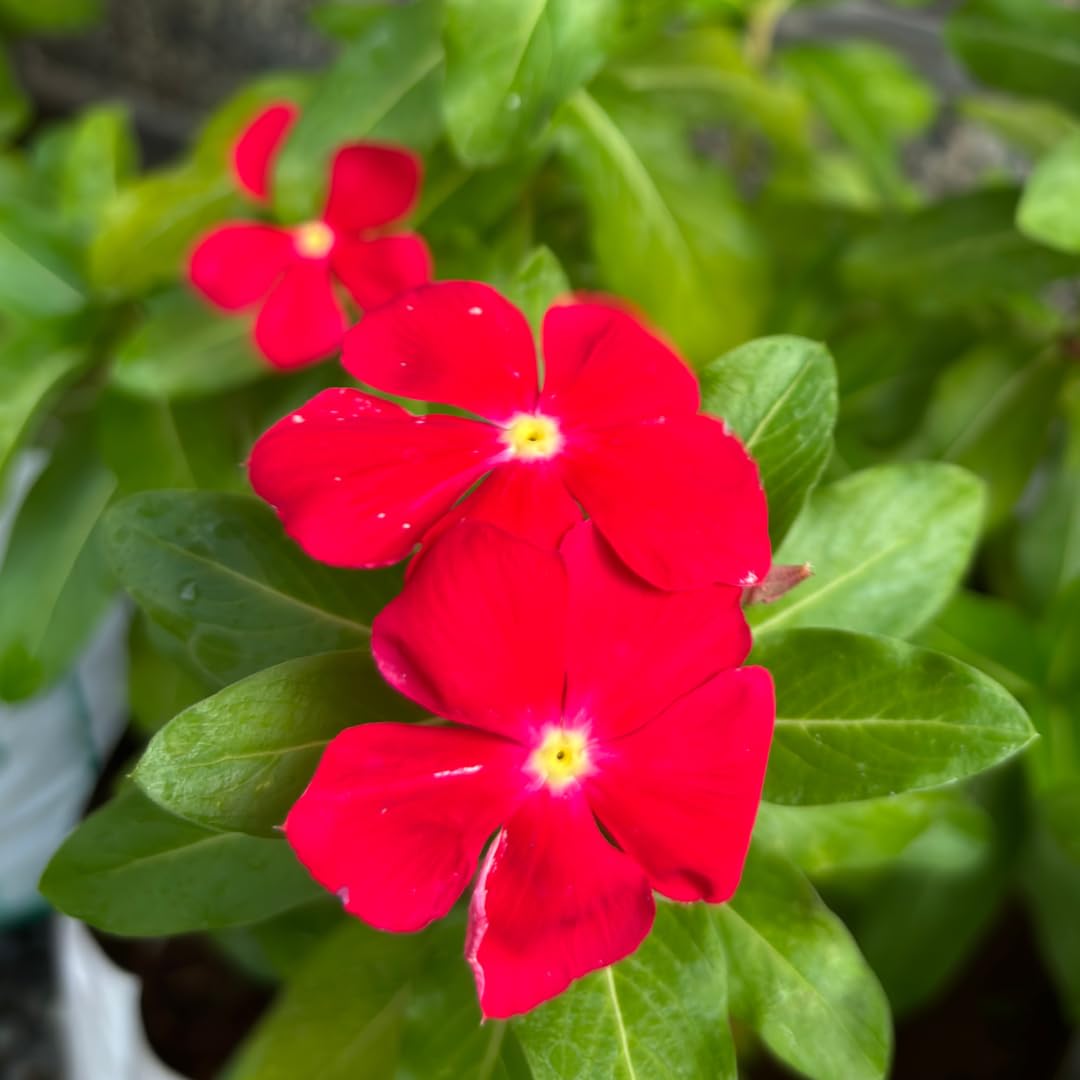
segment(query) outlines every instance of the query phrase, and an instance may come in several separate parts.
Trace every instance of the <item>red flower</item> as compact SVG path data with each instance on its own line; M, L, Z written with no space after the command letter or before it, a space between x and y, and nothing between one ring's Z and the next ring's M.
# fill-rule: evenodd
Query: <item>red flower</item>
M551 307L543 324L544 382L539 391L535 346L525 317L493 289L471 281L423 285L370 314L347 336L343 363L359 380L387 393L456 406L484 419L441 415L415 416L395 405L351 389L327 390L265 433L255 446L249 467L253 487L278 510L287 530L311 556L339 566L372 567L401 561L430 532L464 517L486 521L551 546L582 516L579 502L624 561L645 579L663 588L691 588L715 582L748 585L764 578L770 562L766 503L755 466L738 440L718 419L699 414L699 392L693 374L668 345L624 309L592 299ZM484 482L457 507L458 502L482 477Z
M761 792L775 714L771 678L760 668L735 669L750 648L737 588L722 586L676 593L657 591L627 572L588 523L572 529L557 552L535 547L488 525L469 523L449 531L420 563L404 592L374 621L373 653L386 680L451 726L374 723L346 729L330 743L310 785L289 813L284 832L315 879L341 897L346 910L381 930L410 933L447 914L473 875L486 842L496 829L473 891L466 951L486 1016L504 1017L525 1011L564 990L572 980L630 954L648 933L654 916L653 889L674 900L723 902L739 881Z
M333 160L328 200L321 219L289 228L253 222L226 223L204 237L192 254L189 271L191 283L218 307L232 312L261 304L255 327L255 342L262 353L275 367L294 368L326 357L339 350L349 322L334 285L340 282L362 310L378 306L404 290L431 279L431 259L424 241L414 233L385 234L385 228L407 215L415 204L421 180L421 163L411 152L395 146L363 142L340 149ZM259 201L267 198L273 160L297 115L295 105L279 103L262 112L240 137L233 152L234 173L240 186Z

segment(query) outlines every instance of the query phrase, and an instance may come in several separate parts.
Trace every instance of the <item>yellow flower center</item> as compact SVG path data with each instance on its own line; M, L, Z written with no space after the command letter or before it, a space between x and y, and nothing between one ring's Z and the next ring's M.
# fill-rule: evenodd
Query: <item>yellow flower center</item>
M587 733L581 730L550 727L545 730L542 741L529 758L529 768L542 782L558 793L590 772L592 765Z
M315 221L298 226L293 232L295 248L300 255L306 258L322 258L329 254L335 242L334 232L328 225L320 221Z
M562 447L563 441L558 422L550 417L536 414L519 414L510 421L505 430L503 440L516 457L526 460L534 460L550 458L556 455Z

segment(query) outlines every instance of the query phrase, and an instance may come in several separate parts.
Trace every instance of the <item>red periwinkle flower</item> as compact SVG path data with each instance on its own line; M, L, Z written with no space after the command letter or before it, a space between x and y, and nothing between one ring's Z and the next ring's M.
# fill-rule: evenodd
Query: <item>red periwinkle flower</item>
M400 561L430 532L464 518L486 521L553 547L585 511L630 569L661 588L682 589L720 582L749 586L764 578L770 563L766 504L756 467L737 438L717 419L699 413L699 389L691 371L668 345L631 313L609 302L590 299L556 305L547 312L542 330L544 379L540 390L533 336L524 315L492 288L472 281L422 285L369 314L346 338L343 363L358 380L386 393L452 405L476 416L417 415L354 389L327 390L262 435L251 456L250 477L255 490L276 508L290 535L314 558L341 566L372 567Z
M361 142L340 149L333 160L328 199L321 219L288 228L255 222L226 223L205 236L192 254L189 271L191 283L218 307L232 312L260 305L254 329L256 345L272 365L289 369L328 357L340 348L349 321L336 289L339 282L362 310L374 307L431 278L431 259L423 239L410 232L387 234L386 229L412 211L421 183L421 164L416 156L401 147ZM233 169L239 185L257 200L267 200L272 163L298 113L292 104L277 104L263 111L243 133L233 151Z
M343 730L329 745L310 784L287 817L285 836L317 881L340 896L347 911L382 930L410 933L447 914L473 875L490 836L471 901L466 949L485 1016L507 1018L560 993L571 981L632 953L650 931L654 915L653 889L674 900L722 902L731 896L739 880L761 794L775 714L771 676L759 667L736 669L751 644L737 588L722 585L673 593L654 589L627 571L587 522L572 528L558 551L536 547L487 524L469 522L448 531L418 565L404 591L373 622L372 651L386 680L450 726L372 723Z

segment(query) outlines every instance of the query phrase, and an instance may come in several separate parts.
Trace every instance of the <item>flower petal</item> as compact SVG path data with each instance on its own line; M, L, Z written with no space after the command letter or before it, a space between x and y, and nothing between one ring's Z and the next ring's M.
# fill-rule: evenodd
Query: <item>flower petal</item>
M673 702L727 668L737 667L748 655L752 639L740 604L742 589L719 585L672 593L655 588L627 570L589 523L583 523L568 534L561 549L570 582L567 655L568 668L565 716L587 718L595 735L606 739L629 732L656 717Z
M265 296L294 260L293 240L286 231L267 225L236 223L221 226L201 239L192 253L189 263L189 279L194 287L220 308L232 311L250 306Z
M691 415L699 411L700 395L696 377L674 350L632 313L610 301L592 300L554 305L546 314L543 326L545 377L540 409L562 417L567 426L605 427L645 419Z
M312 557L335 565L367 568L391 564L405 558L429 527L486 471L501 445L489 424L446 416L414 417L399 407L354 389L327 389L264 433L253 448L249 466L251 483L257 493L275 507L288 532Z
M427 553L403 592L373 621L371 650L386 681L436 715L526 741L533 731L558 720L561 710L565 672L566 579L562 563L556 552L542 550L486 524L466 523L447 532Z
M347 728L330 742L307 789L290 811L283 830L298 857L319 883L340 896L347 911L380 930L412 932L447 914L474 873L486 840L511 814L523 795L523 748L492 736L463 729L384 723Z
M504 1018L524 1012L564 991L573 980L632 954L649 932L656 909L648 882L638 866L604 839L581 795L558 797L541 790L522 804L492 845L481 870L470 907L470 922L466 954L475 975L482 1012L487 1017Z
M421 286L368 314L346 339L343 364L357 379L383 391L409 398L453 405L495 420L509 419L515 412L532 410L536 397L536 361L531 329L522 313L490 287L476 282L442 282Z
M339 232L357 232L379 227L399 220L411 211L416 202L421 185L422 165L418 156L399 146L366 143L346 147L338 151L333 160L329 193L324 216L330 226Z
M267 299L257 318L255 329L256 344L268 360L277 367L287 369L298 367L329 357L340 348L348 324L344 310L335 293L327 261L302 259L293 263Z
M507 532L542 547L556 548L565 535L582 517L580 509L570 496L557 469L540 462L528 463L507 462L499 464L485 480L465 499L438 521L424 537L422 549L409 565L409 574L414 571L423 555L443 533L464 521L483 522L498 526Z
M291 102L280 102L272 105L261 112L242 133L233 149L232 162L234 175L240 187L257 199L264 200L268 199L271 173L275 157L293 124L299 116L299 108Z
M429 281L432 273L432 260L425 242L416 234L408 233L369 240L339 236L331 257L332 268L361 309L367 310L382 305L405 291Z
M738 884L760 801L775 717L775 707L771 677L763 668L749 667L720 674L648 724L629 735L607 744L601 768L585 781L587 797L598 818L627 854L646 868L653 887L674 900L722 902L730 898Z
M575 438L562 459L567 485L619 556L635 573L664 589L696 588L715 582L746 586L764 579L771 561L766 503L756 467L739 440L716 419L701 415L669 421L631 425Z

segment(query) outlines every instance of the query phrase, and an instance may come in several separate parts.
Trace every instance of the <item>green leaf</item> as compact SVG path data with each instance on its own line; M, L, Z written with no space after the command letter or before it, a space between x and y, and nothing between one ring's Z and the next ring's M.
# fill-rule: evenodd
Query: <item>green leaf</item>
M629 1080L666 1077L736 1077L734 1050L728 1025L725 960L716 909L659 902L654 929L636 953L612 967L601 970L572 985L569 990L516 1021L514 1027L536 1080L559 1080L566 1077L607 1077Z
M463 930L459 920L452 918L418 935L381 934L352 919L315 948L246 1042L226 1075L227 1080L294 1080L299 1076L316 1076L321 1080L461 1080L524 1080L530 1075L524 1066L513 1066L521 1053L505 1023L482 1024L461 948Z
M936 620L919 635L918 643L934 650L947 653L987 673L1012 693L1025 693L1045 684L1048 664L1048 645L1040 628L1022 612L1002 599L974 592L960 591Z
M694 362L708 359L752 337L758 323L763 293L762 253L742 207L724 174L691 154L684 117L641 97L597 98L579 90L559 113L557 132L561 155L581 186L590 216L591 241L604 287L637 303L674 339Z
M114 491L117 481L90 450L82 432L76 431L64 439L29 494L15 522L0 572L0 697L14 701L31 695L64 674L113 600L115 591L105 562L99 525L101 516Z
M370 721L409 721L423 716L406 698L388 688L367 652L355 651L325 654L289 661L240 681L181 712L153 738L133 775L144 791L170 812L211 828L270 836L284 822L287 812L305 788L327 743L346 727Z
M808 629L770 635L756 643L752 661L769 668L776 686L777 718L765 788L765 799L782 804L812 804L851 801L940 786L978 773L1007 759L1032 741L1035 731L1021 706L991 679L954 659L898 641L831 630Z
M129 393L152 398L179 398L203 396L250 382L267 373L268 367L252 345L250 322L244 318L226 317L212 310L186 289L176 288L159 294L147 300L142 320L117 345L110 377L114 384Z
M14 453L31 433L36 422L64 385L70 381L87 360L82 350L54 340L53 335L32 326L4 339L0 352L0 477L2 477Z
M872 868L895 859L919 836L941 819L965 814L969 808L951 793L936 792L908 794L857 802L815 806L785 806L762 802L755 827L754 842L763 849L786 857L811 876Z
M1076 134L1062 143L1039 162L1026 184L1017 213L1017 224L1020 231L1032 239L1058 250L1080 255L1080 134Z
M272 510L253 498L197 492L149 492L126 499L112 510L105 524L109 555L119 580L151 618L184 647L187 661L210 685L222 685L287 659L367 645L370 621L397 589L397 572L354 572L329 568L310 559L284 535Z
M526 314L535 333L539 334L545 313L554 302L569 295L571 291L570 284L563 269L556 256L545 246L540 246L531 251L519 266L512 279L506 283L503 289L504 294Z
M6 53L0 53L0 138L6 143L20 133L26 124L31 112L30 104L24 92L17 81ZM0 18L4 7L0 2Z
M1026 99L1017 99L997 94L975 93L962 98L956 104L959 114L964 118L983 125L995 134L1029 155L1040 156L1051 151L1063 140L1080 132L1080 122L1065 109L1049 102Z
M782 600L749 612L757 634L799 626L827 626L899 636L911 635L934 616L956 588L975 548L983 511L983 489L977 478L952 465L923 463L886 465L863 470L815 492L775 555L776 563L811 563L815 575Z
M867 43L845 43L838 45L801 44L784 50L779 57L784 71L794 78L841 141L857 155L879 195L885 202L900 206L913 200L914 190L904 174L899 157L901 143L923 131L932 120L937 106L932 88L890 49Z
M99 106L82 113L67 133L56 177L56 196L59 210L64 217L87 229L96 226L105 207L136 168L138 155L127 109L117 106Z
M80 278L80 255L63 225L45 211L24 203L2 203L0 207L0 306L18 314L40 319L55 319L78 311L86 304L86 294Z
M128 640L128 701L133 725L138 733L147 736L157 732L166 722L205 696L205 687L167 655L168 643L162 645L158 640L159 630L140 613L132 622Z
M167 814L134 788L128 788L86 820L69 836L48 865L39 888L57 908L106 932L132 936L160 936L229 926L260 920L317 897L320 892L283 840L267 840L206 830Z
M0 0L0 21L13 29L38 33L46 32L69 31L85 27L99 20L102 15L102 0Z
M854 291L896 300L930 311L992 299L1001 300L1075 274L1076 260L1028 240L1014 228L1017 193L1009 189L983 191L939 201L927 209L893 219L854 243L843 260L844 279Z
M832 358L824 346L801 338L787 336L765 338L748 343L705 366L701 372L703 409L724 418L757 461L768 498L770 531L774 545L778 544L790 527L819 478L831 452L837 405L836 371Z
M1019 95L1048 98L1074 109L1080 99L1080 13L1052 0L968 0L947 20L946 33L949 44L974 75L983 82Z
M440 134L439 95L442 71L442 49L439 39L439 9L431 0L394 7L349 43L322 77L289 136L276 165L273 186L274 206L284 220L301 220L318 214L325 193L331 157L344 143L369 138L399 142L422 151L428 149Z
M223 171L199 169L191 164L144 176L125 186L104 208L100 227L89 248L89 268L92 284L101 291L132 296L158 284L172 283L183 273L191 246L202 233L224 219L241 213L241 201L230 178Z
M978 945L1005 896L1012 878L1008 850L995 835L989 817L972 805L967 820L943 820L920 836L896 863L864 889L859 906L848 921L866 957L881 980L895 1011L903 1013L933 999Z
M461 159L470 165L491 164L523 148L538 135L562 101L594 75L602 63L615 29L617 0L446 0L444 22L446 60L445 111L449 135Z
M770 1051L782 1061L814 1080L866 1080L885 1077L891 1056L892 1034L888 1005L879 983L841 922L824 905L800 873L785 860L752 852L733 900L716 911L728 954L733 1015L756 1031Z

